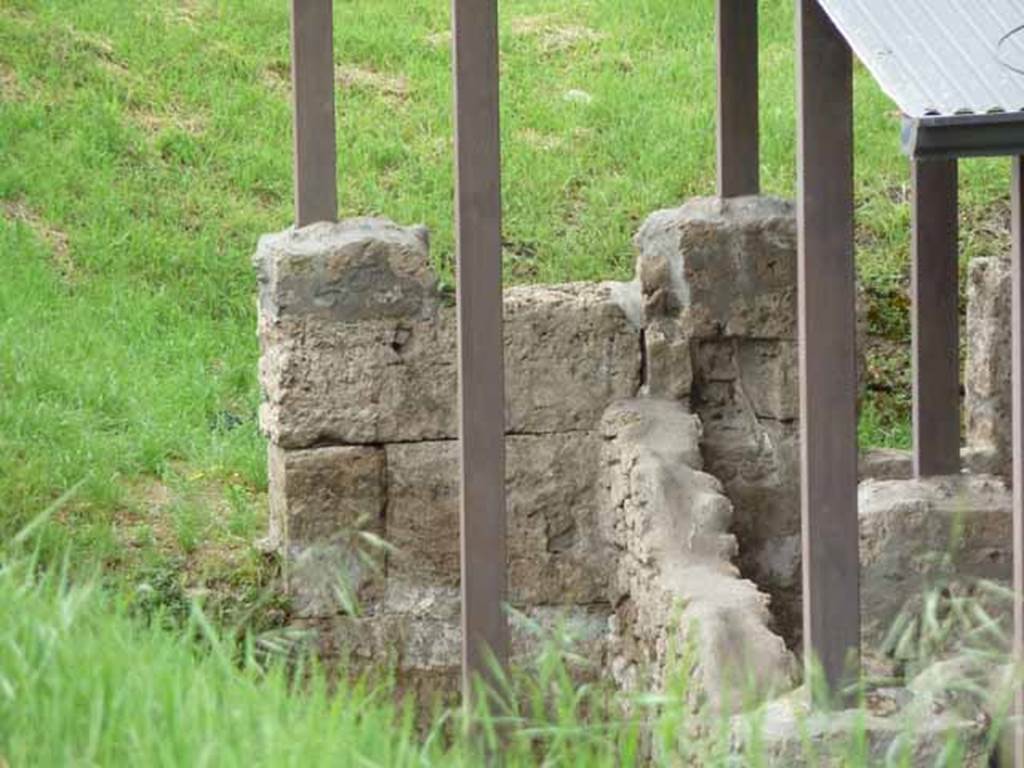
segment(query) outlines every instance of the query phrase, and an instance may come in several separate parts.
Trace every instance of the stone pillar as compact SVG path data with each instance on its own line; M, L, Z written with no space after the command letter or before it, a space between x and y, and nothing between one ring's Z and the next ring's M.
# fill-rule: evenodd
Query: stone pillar
M966 441L972 455L971 466L1008 477L1012 455L1011 329L1011 268L1008 259L996 257L974 258L969 264L967 289L968 301L966 333L967 351L965 385Z
M733 528L739 543L737 562L742 573L769 592L779 628L791 643L798 641L800 629L800 532L796 294L796 224L794 207L785 201L760 196L724 200L713 198L692 199L680 208L654 213L636 236L638 278L642 295L649 389L685 401L702 420L705 470L721 480L735 510ZM689 353L689 366L679 363Z

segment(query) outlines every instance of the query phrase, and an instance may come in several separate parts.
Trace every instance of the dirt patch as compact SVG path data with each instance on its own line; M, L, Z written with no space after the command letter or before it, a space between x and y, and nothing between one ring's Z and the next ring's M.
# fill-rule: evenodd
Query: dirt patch
M532 129L524 129L518 133L519 138L531 147L544 151L551 151L563 148L565 146L565 142L563 138L552 134L548 134Z
M566 24L557 16L550 13L540 15L520 17L512 20L509 29L511 35L519 37L535 37L540 48L546 53L556 53L568 51L582 46L597 43L604 39L605 35L591 28L576 24Z
M201 3L197 0L178 0L180 1L166 11L167 20L171 23L182 24L188 26L194 26L201 13Z
M371 91L383 96L403 100L409 96L411 89L406 76L384 73L350 64L338 64L335 69L336 80L342 89L357 89Z
M79 51L93 56L100 68L106 71L115 78L135 82L140 81L140 76L132 72L128 67L118 56L111 41L104 36L87 33L71 29L70 33L74 47Z
M512 38L535 38L543 53L561 53L587 45L595 44L605 39L607 35L591 28L577 24L566 23L558 14L541 14L515 18L509 23L508 32ZM429 34L425 39L429 45L435 48L443 48L451 45L452 38L449 30Z
M70 254L69 238L66 233L48 223L34 211L21 201L0 201L0 213L6 220L19 222L32 229L52 250L54 266L65 281L71 281L75 276L76 268Z
M368 91L380 96L398 101L404 101L410 96L412 89L410 82L404 75L381 72L373 69L351 64L342 63L335 66L335 79L339 90L357 90ZM284 95L291 94L291 66L289 62L278 60L264 69L261 78L266 87L276 93Z
M129 110L129 119L149 134L156 134L170 128L176 129L196 137L205 131L205 121L200 115L186 115L179 112L160 112L144 107Z
M427 43L432 47L437 48L444 48L451 45L452 38L451 33L448 29L444 31L429 34L426 38Z
M208 575L229 573L251 555L256 538L264 532L266 516L266 494L242 490L240 486L198 473L184 474L166 480L160 477L146 476L131 481L126 487L126 503L117 515L115 525L118 536L127 550L155 550L164 556L185 557L185 571L199 581Z
M290 94L291 85L290 82L290 63L282 60L278 60L272 62L262 70L260 78L264 86L269 90L279 95L286 95Z
M20 101L22 96L17 76L14 71L4 64L0 63L0 101Z

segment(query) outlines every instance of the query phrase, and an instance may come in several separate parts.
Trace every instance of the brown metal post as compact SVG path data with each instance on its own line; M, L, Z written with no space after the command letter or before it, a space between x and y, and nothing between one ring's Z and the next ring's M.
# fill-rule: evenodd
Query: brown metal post
M466 701L471 697L475 676L493 683L490 661L505 665L508 653L508 632L504 606L506 591L506 511L505 492L503 330L497 0L453 0L456 176L457 298L458 305L461 475L461 527L463 630L463 688Z
M914 468L917 477L954 474L960 470L960 396L958 278L958 165L955 159L912 160L912 204L913 208L912 241L913 410Z
M1013 453L1012 472L1013 494L1013 534L1014 556L1013 574L1014 590L1014 661L1018 666L1024 663L1024 158L1014 157L1012 161L1011 217L1012 249L1012 413ZM1015 721L1013 731L1014 765L1018 768L1024 767L1024 688L1018 686L1014 701Z
M333 46L333 0L292 0L292 67L294 110L294 185L296 225L300 227L319 221L334 221L337 217L337 189Z
M758 28L757 0L717 0L717 47L718 103L717 146L718 192L719 197L730 197L759 194Z
M819 662L831 693L836 693L859 665L859 575L857 497L857 444L855 332L852 53L816 0L797 0L798 80L798 249L800 359L804 646L807 663Z

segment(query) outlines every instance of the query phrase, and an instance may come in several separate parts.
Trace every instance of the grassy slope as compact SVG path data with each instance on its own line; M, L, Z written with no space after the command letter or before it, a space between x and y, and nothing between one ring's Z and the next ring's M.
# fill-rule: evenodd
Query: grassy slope
M74 524L75 539L114 565L128 561L165 569L212 549L213 575L260 572L255 558L223 563L218 550L233 551L259 531L264 457L256 426L254 281L248 261L258 233L283 228L290 220L290 126L286 3L279 0L0 0L0 510L0 521L8 531L68 486L86 479L64 522ZM503 0L506 273L513 282L629 276L632 268L631 233L648 212L713 190L712 0ZM344 214L378 214L431 227L438 267L448 275L452 249L450 91L446 0L348 0L336 4L341 190ZM906 162L898 153L898 123L891 105L859 70L857 82L861 271L872 297L872 329L895 340L905 339ZM792 26L790 1L763 0L764 169L767 192L792 195L794 171ZM998 240L1004 165L972 161L965 171L966 254L987 250ZM872 396L865 417L866 441L906 442L905 365L899 354L873 354L874 380L896 390ZM589 102L564 98L573 89L587 92Z

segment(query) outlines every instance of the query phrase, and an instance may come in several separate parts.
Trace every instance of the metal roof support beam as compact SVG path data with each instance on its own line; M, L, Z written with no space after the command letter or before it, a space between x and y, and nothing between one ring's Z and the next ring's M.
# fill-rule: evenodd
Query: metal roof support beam
M913 388L913 442L914 472L917 477L956 474L960 469L960 393L958 285L958 165L956 159L917 160L912 160L912 276Z
M478 682L495 685L494 664L505 666L508 654L508 631L504 605L506 594L506 536L503 317L497 0L453 0L453 56L456 176L456 217L461 493L461 568L464 702L471 702Z
M1011 219L1012 251L1012 404L1013 459L1012 466L1013 504L1012 508L1014 559L1013 571L1014 593L1014 655L1018 666L1024 658L1024 158L1017 156L1012 159ZM1024 691L1018 683L1014 703L1016 719L1013 725L1013 766L1024 767Z
M291 0L291 40L294 111L294 191L296 226L300 227L320 221L335 221L337 217L337 173L333 49L333 0Z
M717 0L717 62L718 80L717 167L718 195L723 198L759 194L758 34L757 0Z
M973 157L1019 155L1024 154L1024 113L1011 113L938 117L920 119L904 118L901 137L903 151L912 157L927 158Z
M816 0L797 0L798 132L798 256L800 363L804 648L810 681L821 669L829 696L818 698L818 705L829 705L859 669L860 614L857 497L857 447L853 169L853 102L851 50ZM811 690L824 692L818 684Z

